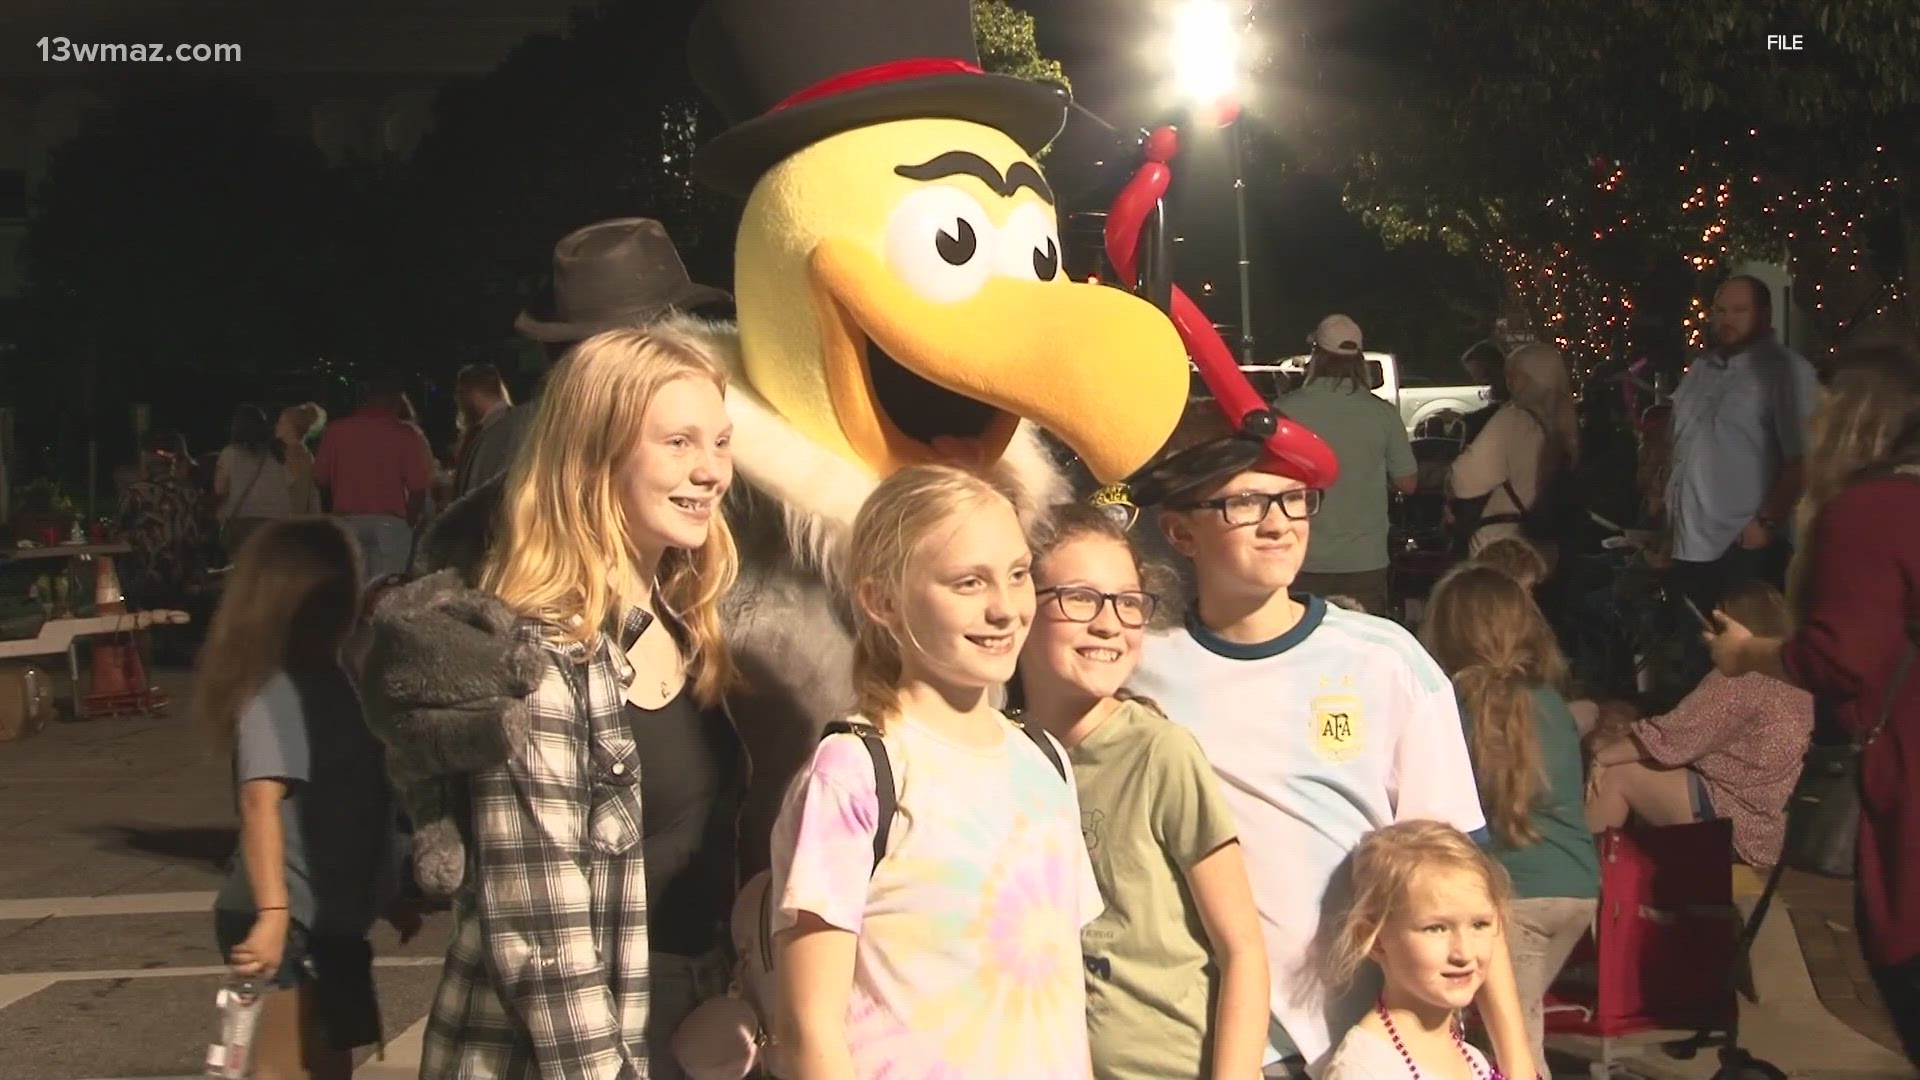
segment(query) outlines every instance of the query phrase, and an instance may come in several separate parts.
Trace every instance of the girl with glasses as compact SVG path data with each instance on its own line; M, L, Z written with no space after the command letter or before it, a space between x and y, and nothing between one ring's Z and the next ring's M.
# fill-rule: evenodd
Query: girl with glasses
M1094 1075L1101 1080L1255 1077L1260 1071L1267 1026L1268 975L1259 922L1230 810L1193 735L1121 688L1135 667L1159 598L1146 584L1147 569L1125 530L1096 508L1059 506L1034 546L1037 611L1018 669L1027 720L1044 728L1067 749L1080 799L1082 830L1106 908L1080 935L1087 974L1088 1025Z

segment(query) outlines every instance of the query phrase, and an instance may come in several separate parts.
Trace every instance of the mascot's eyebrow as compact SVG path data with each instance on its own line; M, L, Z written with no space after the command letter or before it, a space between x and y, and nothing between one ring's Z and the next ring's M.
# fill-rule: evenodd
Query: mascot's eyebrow
M1054 194L1039 171L1026 162L1015 162L1007 171L1004 177L994 165L978 155L967 151L950 151L920 165L900 166L895 169L897 175L917 181L931 181L957 175L969 176L979 180L1001 197L1010 197L1023 187L1032 190L1051 206L1055 201Z

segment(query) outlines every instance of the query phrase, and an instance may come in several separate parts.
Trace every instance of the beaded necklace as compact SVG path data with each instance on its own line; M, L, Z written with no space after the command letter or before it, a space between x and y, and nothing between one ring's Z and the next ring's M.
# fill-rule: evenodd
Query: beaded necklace
M1382 996L1376 999L1376 1011L1395 1047L1401 1055L1413 1080L1421 1080L1422 1075L1395 1026ZM1470 1053L1463 1037L1461 1025L1457 1015L1448 1027L1456 1046L1478 1080L1506 1080L1496 1065L1484 1070L1476 1058Z

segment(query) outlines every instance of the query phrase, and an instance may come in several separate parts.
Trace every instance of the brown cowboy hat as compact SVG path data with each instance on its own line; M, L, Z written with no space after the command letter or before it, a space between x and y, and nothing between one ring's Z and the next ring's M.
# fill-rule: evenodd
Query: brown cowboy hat
M514 325L520 335L542 342L577 342L605 330L648 325L673 310L687 311L700 306L732 299L724 290L692 282L662 223L651 219L629 218L598 222L571 233L556 245L553 258L553 316L550 321L522 311Z

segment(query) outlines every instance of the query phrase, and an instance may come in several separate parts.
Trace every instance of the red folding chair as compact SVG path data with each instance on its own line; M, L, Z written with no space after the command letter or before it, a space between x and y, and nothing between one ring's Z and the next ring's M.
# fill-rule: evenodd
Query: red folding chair
M1731 894L1731 823L1715 821L1652 829L1607 831L1598 838L1602 875L1595 929L1575 950L1546 998L1546 1030L1598 1038L1602 1059L1592 1067L1596 1080L1610 1075L1617 1038L1663 1030L1731 1031L1738 1014L1734 986L1741 940L1741 922Z

